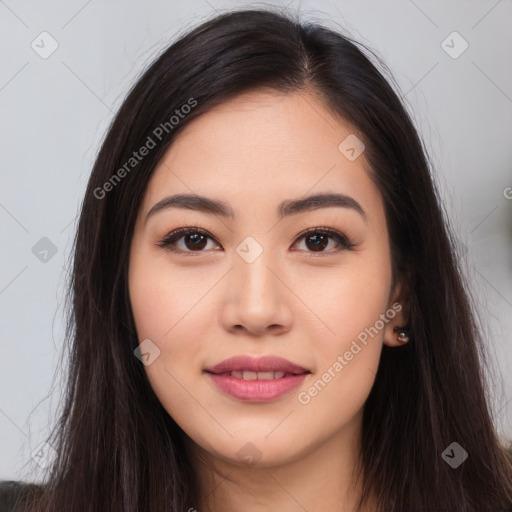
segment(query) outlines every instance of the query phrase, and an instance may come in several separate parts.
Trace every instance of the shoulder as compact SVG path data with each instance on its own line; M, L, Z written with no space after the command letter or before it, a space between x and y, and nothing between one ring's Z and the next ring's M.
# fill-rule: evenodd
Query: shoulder
M12 512L19 497L32 490L38 489L41 487L37 484L18 481L8 481L2 480L0 483L0 512Z

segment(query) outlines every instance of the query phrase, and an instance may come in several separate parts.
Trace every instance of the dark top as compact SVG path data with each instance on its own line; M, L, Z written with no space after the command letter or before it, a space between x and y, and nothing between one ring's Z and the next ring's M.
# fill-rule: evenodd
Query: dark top
M31 490L39 486L36 484L19 481L0 481L0 512L13 512L18 497Z
M0 481L0 512L12 512L17 499L20 495L29 490L39 486L35 484L18 481ZM504 512L512 512L512 509L510 509Z

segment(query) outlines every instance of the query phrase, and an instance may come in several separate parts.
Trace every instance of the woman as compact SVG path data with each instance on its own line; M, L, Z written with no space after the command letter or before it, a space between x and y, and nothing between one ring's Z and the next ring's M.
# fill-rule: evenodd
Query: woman
M60 421L49 442L58 454L45 483L20 494L18 511L256 510L431 511L505 511L512 508L512 462L495 432L485 392L481 361L485 350L453 249L454 242L434 184L423 145L397 94L355 42L326 28L267 10L246 10L220 15L180 38L153 63L130 92L108 132L92 172L83 203L75 247L68 334L72 344L66 402Z

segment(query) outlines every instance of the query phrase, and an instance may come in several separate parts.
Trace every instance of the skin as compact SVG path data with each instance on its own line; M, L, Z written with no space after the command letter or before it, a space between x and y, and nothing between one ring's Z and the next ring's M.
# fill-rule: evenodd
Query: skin
M331 115L316 96L308 92L285 94L260 90L233 98L192 121L178 136L154 171L138 214L131 249L129 272L129 292L139 340L151 339L161 354L144 368L157 398L187 435L187 449L200 480L202 493L194 507L199 510L242 510L246 512L322 510L352 511L362 484L354 481L354 467L361 448L360 439L363 407L374 382L383 343L398 346L394 325L407 325L401 310L377 333L329 383L306 404L298 403L297 394L309 389L365 329L371 326L397 302L403 304L400 283L392 287L389 239L382 196L369 177L364 153L351 162L337 148L348 135L358 133L350 124ZM279 355L312 371L298 389L268 403L248 403L225 394L212 384L203 370L233 355ZM339 192L354 198L364 209L367 221L353 209L338 207L321 208L278 219L276 209L281 201L320 192ZM235 220L189 209L167 208L145 219L150 208L163 198L176 193L193 193L229 202L236 215ZM210 235L200 253L182 236L174 246L178 253L157 245L167 234L185 225L206 229ZM309 237L297 238L302 230L319 227L332 227L358 245L352 250L345 249L332 237L319 255ZM264 251L250 264L235 251L248 235L254 238ZM254 464L245 463L237 454L249 441L257 448L260 459Z

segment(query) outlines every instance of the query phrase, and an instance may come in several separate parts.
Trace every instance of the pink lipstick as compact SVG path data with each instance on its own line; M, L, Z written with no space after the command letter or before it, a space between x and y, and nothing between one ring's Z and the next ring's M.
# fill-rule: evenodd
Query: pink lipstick
M237 356L220 362L216 365L205 370L212 382L223 392L241 400L253 402L265 402L279 397L289 392L301 384L310 371L303 367L280 357L272 356L265 356L258 358L253 358L249 356Z

